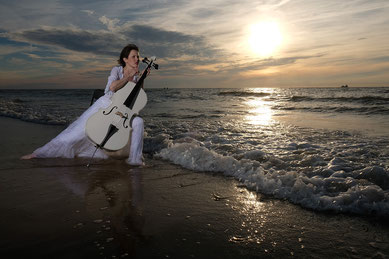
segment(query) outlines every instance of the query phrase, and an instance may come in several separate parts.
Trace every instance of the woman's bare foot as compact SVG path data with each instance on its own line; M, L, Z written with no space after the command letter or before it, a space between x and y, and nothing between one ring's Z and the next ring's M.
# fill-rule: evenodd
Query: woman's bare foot
M26 155L21 157L20 159L25 160L31 159L36 157L37 156L33 153Z

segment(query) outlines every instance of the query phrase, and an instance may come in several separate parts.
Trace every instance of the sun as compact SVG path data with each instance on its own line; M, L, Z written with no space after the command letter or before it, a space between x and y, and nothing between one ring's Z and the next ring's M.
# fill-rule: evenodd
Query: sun
M268 57L274 54L274 53L281 44L282 42L282 36L277 22L271 21L263 21L258 23L251 25L249 31L248 42L252 51L256 54L262 57Z

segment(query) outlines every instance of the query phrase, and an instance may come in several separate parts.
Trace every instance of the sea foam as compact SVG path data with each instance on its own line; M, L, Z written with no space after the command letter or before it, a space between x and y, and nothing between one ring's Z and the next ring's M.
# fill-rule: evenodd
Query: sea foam
M192 170L206 172L220 172L227 176L232 176L244 184L248 189L278 198L286 199L303 207L322 211L327 210L342 212L348 212L360 214L374 214L382 216L387 216L389 212L389 195L387 189L389 176L385 169L380 167L365 168L360 173L348 174L350 167L346 160L339 158L334 158L325 166L308 174L296 171L290 166L280 170L273 169L279 167L280 160L265 154L261 151L250 151L242 155L239 160L231 156L223 156L195 142L189 143L177 143L160 151L157 156ZM305 159L304 163L325 164L322 158L316 156L312 156Z

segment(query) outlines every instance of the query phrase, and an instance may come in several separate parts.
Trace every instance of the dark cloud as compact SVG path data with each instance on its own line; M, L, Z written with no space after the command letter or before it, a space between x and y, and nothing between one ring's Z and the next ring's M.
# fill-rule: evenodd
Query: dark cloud
M33 43L46 45L65 48L65 49L82 52L91 53L99 53L107 55L112 55L118 52L113 50L118 47L118 39L113 33L101 32L100 33L94 32L74 30L46 29L38 29L36 30L31 30L18 33L11 35L20 41L24 40Z
M28 30L17 33L9 33L10 37L15 40L19 41L64 48L69 50L90 53L101 54L111 56L117 56L121 49L130 42L135 43L141 48L142 52L148 55L155 55L161 58L176 58L183 55L203 57L215 57L220 51L208 45L203 37L191 35L173 31L168 31L144 25L133 25L122 29L117 32L103 31L93 31L66 29L54 29L56 28L44 29Z
M179 57L185 55L206 58L215 57L220 54L220 50L218 50L209 45L203 37L190 35L172 31L166 31L149 26L141 25L134 25L128 31L124 31L123 34L128 36L128 38L133 38L141 45L144 52L156 55L162 58L168 57L173 58Z
M386 8L378 7L370 9L362 9L359 11L358 11L351 15L356 18L364 20L367 19L371 18L374 19L380 16L381 15L387 15L387 11Z
M175 43L177 44L182 43L186 43L199 40L201 38L173 31L167 31L156 28L150 26L140 25L132 25L128 31L124 31L123 34L128 35L131 37L142 39L144 41L162 43Z
M382 57L377 57L369 59L371 61L375 63L385 63L389 62L389 56L380 56Z
M172 76L173 75L182 75L186 76L205 73L211 76L218 76L222 75L227 76L233 75L237 73L248 71L258 70L262 70L273 67L281 67L287 65L294 64L300 60L319 58L324 55L319 54L318 55L296 56L289 57L283 58L273 58L261 59L254 61L248 61L244 63L240 62L237 63L233 62L220 62L220 60L208 60L200 62L194 62L190 60L177 63L171 63L165 64L163 68L157 73L164 75ZM197 65L208 65L213 64L213 69L216 69L217 72L212 72L213 70L208 71L202 70L196 70L192 68Z
M316 58L323 56L321 53L317 55L299 56L295 56L283 58L275 59L276 58L271 58L263 59L252 62L247 62L241 65L234 65L224 69L225 73L227 71L235 70L233 71L245 71L256 70L265 69L271 67L276 67L293 64L300 60Z
M290 57L277 59L271 58L265 59L260 61L253 65L257 70L257 68L266 67L274 67L286 65L295 63L298 60L303 59L307 59L313 57L311 56L298 56L294 57Z
M207 18L218 15L219 14L223 11L222 10L206 8L198 8L191 12L191 15L195 18L201 19L202 18Z

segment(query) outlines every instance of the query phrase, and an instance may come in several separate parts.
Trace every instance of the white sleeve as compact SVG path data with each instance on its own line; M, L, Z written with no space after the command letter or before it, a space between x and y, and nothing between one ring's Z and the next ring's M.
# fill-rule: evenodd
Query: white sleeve
M113 92L110 89L110 85L111 85L113 81L120 80L120 67L116 66L111 70L111 71L110 75L109 75L107 84L105 88L105 94L109 92Z

